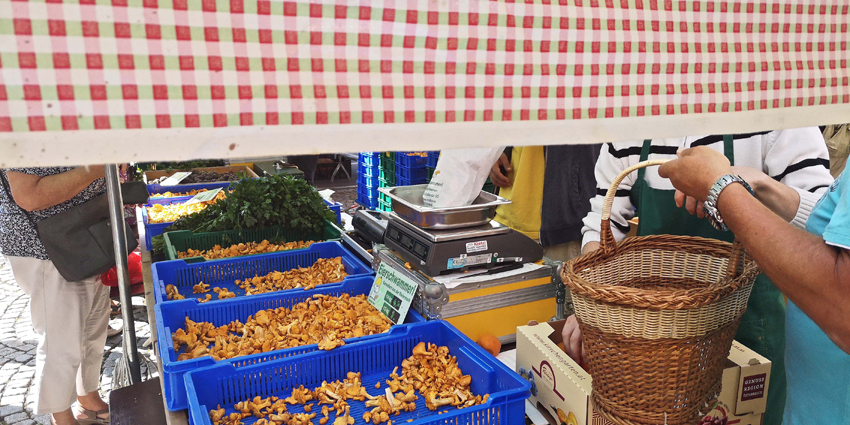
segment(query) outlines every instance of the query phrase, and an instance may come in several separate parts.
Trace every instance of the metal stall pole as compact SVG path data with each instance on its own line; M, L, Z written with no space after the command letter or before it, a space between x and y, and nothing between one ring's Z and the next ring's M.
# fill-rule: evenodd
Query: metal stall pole
M107 186L107 195L108 199L115 257L122 316L124 322L123 339L123 347L130 372L130 385L141 382L140 362L137 350L129 275L123 203L117 164L106 164L105 169L105 175Z

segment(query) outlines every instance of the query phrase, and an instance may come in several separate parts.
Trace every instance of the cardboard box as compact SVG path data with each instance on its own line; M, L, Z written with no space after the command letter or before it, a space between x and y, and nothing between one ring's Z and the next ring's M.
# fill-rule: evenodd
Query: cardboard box
M517 328L517 372L532 382L532 395L529 400L553 425L614 425L601 417L591 408L591 376L585 371L560 348L561 334L565 321L558 321ZM759 425L766 406L767 387L769 383L771 362L735 340L722 376L722 387L716 408L710 412L711 417L728 417L727 425Z

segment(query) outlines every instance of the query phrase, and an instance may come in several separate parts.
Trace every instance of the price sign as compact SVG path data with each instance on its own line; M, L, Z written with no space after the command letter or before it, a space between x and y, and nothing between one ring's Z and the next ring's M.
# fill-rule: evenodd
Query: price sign
M213 200L222 189L223 188L215 188L217 189L210 190L196 194L191 199L187 200L184 204L191 204L205 202Z
M191 174L191 172L176 172L160 183L161 186L173 186L179 184L180 182Z
M403 323L413 299L418 289L418 284L414 281L386 264L382 263L379 267L368 300L374 307L380 311L395 324Z

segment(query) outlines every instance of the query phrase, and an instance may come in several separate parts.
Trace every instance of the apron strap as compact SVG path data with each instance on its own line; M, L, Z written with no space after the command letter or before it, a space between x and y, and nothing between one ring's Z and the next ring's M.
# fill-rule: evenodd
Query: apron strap
M639 162L643 162L647 160L650 150L652 139L645 139L641 149ZM642 181L644 179L646 167L638 169L638 181Z
M733 139L732 135L723 135L724 149L724 154L730 162L731 165L735 166L734 153L734 148Z

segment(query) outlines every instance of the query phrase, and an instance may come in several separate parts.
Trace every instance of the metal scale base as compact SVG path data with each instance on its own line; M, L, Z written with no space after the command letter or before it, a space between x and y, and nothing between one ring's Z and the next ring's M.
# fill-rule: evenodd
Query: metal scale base
M390 213L383 242L426 275L433 276L466 270L472 267L490 267L518 262L519 263L539 261L543 255L543 248L530 238L495 221L480 226L441 230L423 229L412 224L394 213Z

